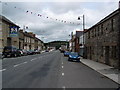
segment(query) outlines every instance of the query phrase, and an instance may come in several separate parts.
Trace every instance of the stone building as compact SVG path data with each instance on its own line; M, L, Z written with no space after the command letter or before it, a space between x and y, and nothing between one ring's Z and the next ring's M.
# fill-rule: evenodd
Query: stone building
M1 32L2 34L0 40L0 52L2 52L4 47L7 46L16 46L14 47L19 48L19 40L18 36L13 36L15 37L10 36L10 28L11 26L14 27L18 28L19 31L19 26L15 24L5 17L4 16L0 16L3 18L0 18L0 21L2 21L1 25L2 23L1 28Z
M119 54L118 53L119 45L118 45L120 41L118 38L119 36L119 32L118 34L120 26L119 25L120 22L118 21L119 15L120 13L118 8L117 10L110 14L99 22L90 28L86 31L85 30L84 36L85 34L85 48L86 58L97 61L98 62L104 63L111 66L115 67L119 67L119 56L118 58Z

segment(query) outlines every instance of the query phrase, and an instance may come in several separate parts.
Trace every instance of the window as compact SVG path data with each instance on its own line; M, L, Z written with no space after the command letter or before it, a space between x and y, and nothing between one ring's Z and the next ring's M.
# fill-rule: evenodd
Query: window
M94 35L96 38L96 29L94 29Z
M115 58L116 60L117 54L116 46L112 46L111 55L111 56L114 60Z
M99 35L99 29L100 29L98 25L98 37Z
M111 19L111 29L113 32L113 19Z
M101 56L103 56L103 45L101 48Z
M101 36L103 33L103 23L101 26Z
M88 40L90 37L90 30L88 33Z

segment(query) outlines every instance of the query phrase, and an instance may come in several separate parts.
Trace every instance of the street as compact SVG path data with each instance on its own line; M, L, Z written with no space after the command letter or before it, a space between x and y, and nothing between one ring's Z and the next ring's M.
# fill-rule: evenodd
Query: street
M2 72L2 87L5 88L117 88L118 86L116 83L111 80L107 78L95 71L90 68L79 62L69 62L67 61L67 57L64 57L63 54L58 51L53 51L51 52L46 52L41 54L25 56L21 57L13 58L7 58L3 59L2 64L2 68L3 68L0 72Z

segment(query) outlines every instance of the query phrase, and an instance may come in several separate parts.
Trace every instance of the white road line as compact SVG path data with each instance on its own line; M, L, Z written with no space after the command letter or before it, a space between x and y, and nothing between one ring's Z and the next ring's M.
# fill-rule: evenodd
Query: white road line
M37 60L35 58L30 61L32 61Z
M21 64L18 64L16 65L13 66L16 67L20 65Z
M61 87L64 89L62 90L65 90L65 86Z
M61 67L64 68L64 66Z
M14 65L14 67L20 66L21 65L26 63L28 62L24 62L19 64Z
M0 71L1 72L6 70L7 69L3 69L1 70Z
M28 62L23 62L23 64L24 64Z
M62 76L64 76L64 73L62 73Z

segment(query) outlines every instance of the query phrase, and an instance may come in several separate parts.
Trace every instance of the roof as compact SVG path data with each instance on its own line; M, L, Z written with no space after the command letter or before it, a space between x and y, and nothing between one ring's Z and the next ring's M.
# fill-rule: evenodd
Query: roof
M76 37L81 37L79 36L83 35L83 31L76 31Z
M3 20L10 24L12 24L20 28L20 27L8 19L4 16L0 16L2 19Z

